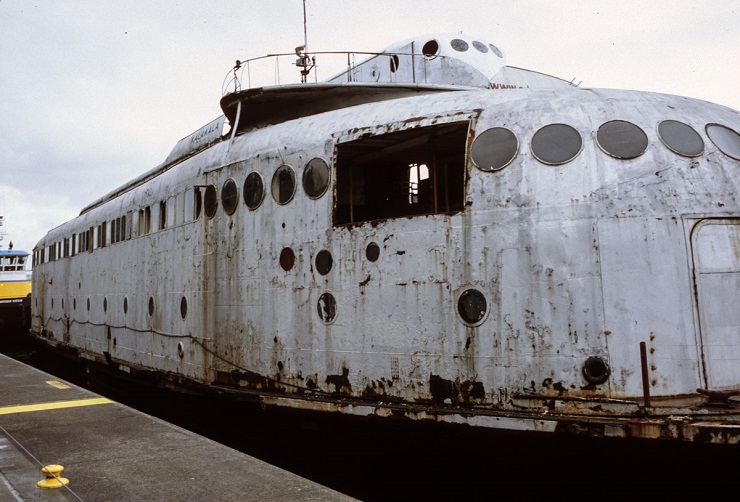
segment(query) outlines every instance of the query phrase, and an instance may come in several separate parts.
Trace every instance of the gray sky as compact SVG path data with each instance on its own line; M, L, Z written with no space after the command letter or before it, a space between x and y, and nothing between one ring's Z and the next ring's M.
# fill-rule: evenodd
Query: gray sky
M0 214L6 215L4 249L11 240L16 248L30 251L46 231L77 215L82 207L130 179L164 161L176 142L220 115L221 86L234 61L272 53L290 52L304 41L302 0L108 0L0 0ZM740 109L740 3L736 0L625 0L615 1L536 0L307 0L308 47L312 50L378 51L398 41L427 33L461 32L479 37L505 50L509 64L546 73L590 87L634 89L690 96Z

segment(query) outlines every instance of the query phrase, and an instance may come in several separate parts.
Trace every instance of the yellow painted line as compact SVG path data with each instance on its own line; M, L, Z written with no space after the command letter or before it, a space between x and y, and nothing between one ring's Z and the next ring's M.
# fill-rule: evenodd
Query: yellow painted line
M70 387L69 385L65 384L62 382L54 380L50 380L52 381L46 381L45 383L49 384L49 385L58 389L69 389Z
M59 409L88 406L113 403L110 399L104 398L91 398L89 399L84 399L46 403L27 405L21 405L0 407L0 415L40 411Z

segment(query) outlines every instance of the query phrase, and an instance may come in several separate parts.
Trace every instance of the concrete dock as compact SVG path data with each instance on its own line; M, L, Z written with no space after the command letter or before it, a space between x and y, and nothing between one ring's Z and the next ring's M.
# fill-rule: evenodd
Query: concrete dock
M32 500L135 501L348 501L354 499L223 445L83 389L0 354L0 502ZM36 483L46 478L41 468L54 464L63 466L63 471L57 475L70 481L67 485L57 488L39 488Z

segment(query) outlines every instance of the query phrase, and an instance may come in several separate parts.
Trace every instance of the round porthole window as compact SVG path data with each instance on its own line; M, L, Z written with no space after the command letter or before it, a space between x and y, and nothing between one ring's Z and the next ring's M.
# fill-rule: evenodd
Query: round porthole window
M107 312L107 298L104 298L103 304L103 308L104 312Z
M304 170L302 178L303 189L310 199L317 199L324 195L328 188L330 179L330 170L329 166L325 160L321 158L314 158L308 162Z
M279 261L280 265L283 270L288 271L292 269L294 265L295 261L295 255L291 248L283 248L280 254Z
M686 124L675 120L663 120L658 126L658 133L659 137L665 146L673 152L686 157L696 157L702 154L704 150L704 143L701 137L693 128Z
M466 289L460 296L457 303L458 313L464 322L471 325L478 325L484 320L487 312L487 302L483 293L475 289Z
M322 322L329 324L335 320L336 316L336 308L337 306L335 297L331 293L325 292L319 298L317 305L317 313Z
M332 267L333 263L332 255L329 251L325 250L321 250L316 256L315 261L316 269L320 275L324 275L328 274Z
M706 132L710 139L721 152L734 159L740 160L740 135L735 131L725 126L718 124L710 124L706 126Z
M646 151L648 144L648 140L647 136L641 128L630 122L619 120L615 120L604 123L600 126L597 132L597 143L602 150L611 156L620 159L630 159L635 158L641 155Z
M372 242L366 247L366 256L369 261L374 262L379 258L380 248L376 243Z
M185 319L187 315L188 306L186 297L183 296L181 299L180 308L181 318Z
M489 44L489 46L494 54L500 58L503 58L503 53L495 46L491 44Z
M273 176L271 186L273 198L279 205L284 205L291 201L295 193L296 183L295 173L291 167L287 165L281 165L276 171Z
M582 139L580 134L571 126L564 124L550 124L539 129L532 138L531 147L533 154L540 162L550 165L559 165L564 164L572 160L580 153L582 146Z
M123 304L123 308L124 314L127 314L128 306L128 302L127 297L124 297Z
M439 43L435 40L430 40L424 44L422 48L422 53L426 58L431 59L437 56L439 52Z
M477 40L472 42L473 47L477 50L482 53L486 53L490 51L489 50L487 46L479 41L478 42Z
M210 185L205 189L204 204L204 208L205 214L209 219L214 217L216 213L218 205L217 192L215 186Z
M518 150L518 141L513 132L506 128L500 127L495 127L486 130L477 137L473 143L471 153L473 162L480 170L489 172L501 169L508 165L516 157Z
M465 41L461 39L453 39L450 43L451 47L455 50L459 52L464 52L468 50L469 48L469 44Z
M232 178L227 179L222 188L221 195L221 202L225 212L230 215L234 213L238 204L239 197L238 194L238 188L236 183Z
M247 207L251 210L258 208L261 204L264 198L264 186L262 178L257 172L252 172L247 177L245 181L243 190L244 194L244 201Z
M148 310L149 316L152 316L154 312L154 302L153 297L150 297L148 303Z
M610 373L610 369L607 363L603 358L597 356L588 357L583 366L582 371L584 377L590 384L601 384L607 381Z

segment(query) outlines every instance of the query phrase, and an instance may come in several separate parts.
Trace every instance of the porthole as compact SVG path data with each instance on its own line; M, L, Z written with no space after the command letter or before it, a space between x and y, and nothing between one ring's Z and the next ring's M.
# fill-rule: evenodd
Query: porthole
M205 215L210 219L214 217L216 213L218 205L217 192L215 186L211 185L208 185L205 191L204 202L204 207Z
M324 275L328 274L332 267L333 263L332 255L329 251L325 250L321 250L316 256L315 261L316 269L320 275Z
M708 124L705 129L707 134L716 147L726 155L736 160L740 160L740 135L735 131L725 126L718 124Z
M280 266L286 271L288 271L292 269L295 263L295 255L291 248L287 247L282 249L279 259Z
M489 46L493 53L500 58L503 58L503 53L495 46L491 44L489 44Z
M658 134L660 139L667 148L677 154L688 157L696 157L702 154L704 150L704 143L701 137L693 128L686 124L675 120L664 120L658 124Z
M646 151L648 144L648 140L647 136L641 128L630 122L619 120L614 120L605 123L600 126L597 132L597 143L602 150L611 156L620 159L630 159L635 158L641 155Z
M610 369L607 363L603 358L596 356L588 357L582 368L582 372L584 377L589 383L597 385L606 382L610 373Z
M501 127L494 127L485 131L478 136L473 143L471 153L473 162L480 170L489 172L498 170L504 168L516 157L519 147L517 138L511 130Z
M329 324L335 320L336 316L336 300L332 293L324 292L319 298L317 305L317 313L322 322Z
M544 126L537 131L534 135L531 142L531 147L533 154L540 162L550 165L559 165L564 164L572 160L580 153L582 146L582 140L580 134L572 127L565 124L557 123Z
M287 165L281 165L275 172L272 179L271 188L273 198L279 205L284 205L291 201L295 193L296 183L295 173L291 167Z
M424 44L422 48L422 53L426 58L431 59L435 58L439 52L439 43L435 40L430 40Z
M184 356L184 347L182 342L178 342L177 351L178 353L178 357L182 359Z
M394 54L392 55L391 55L389 59L390 70L393 74L394 73L398 70L399 66L399 59L398 55Z
M51 307L53 310L54 306L54 301L52 297L51 302Z
M467 289L459 297L457 305L458 312L462 320L466 323L472 325L478 325L484 320L487 313L487 302L485 296L481 292L476 289Z
M107 298L108 297L104 298L103 304L103 308L104 312L107 312Z
M73 298L73 310L76 310L76 298Z
M202 194L200 188L196 187L194 191L194 220L198 220L201 214L203 202L202 198Z
M244 201L246 205L250 210L254 210L260 206L264 198L264 186L262 178L257 172L252 172L247 177L244 184Z
M87 298L87 303L86 305L88 313L90 310L90 298Z
M187 315L187 310L188 308L187 301L186 297L182 296L180 304L180 310L181 316L184 320L185 319Z
M330 169L326 161L321 158L314 158L308 162L304 170L302 178L303 189L310 199L317 199L324 195L328 188L330 179Z
M222 187L221 196L221 202L225 212L230 215L233 214L237 207L239 198L238 193L238 188L236 182L232 178L228 178Z
M487 46L479 41L478 42L477 40L472 42L473 47L477 50L482 53L486 53L490 51L489 50Z
M455 50L459 52L464 52L468 50L469 46L467 42L461 39L453 39L450 43L451 47Z
M154 312L154 302L153 297L149 297L148 304L148 310L149 316L152 316Z
M374 262L379 258L380 248L375 242L371 242L366 249L366 256L369 261Z
M127 314L128 306L128 302L127 297L124 297L123 304L123 308L124 314Z
M64 298L62 298L61 301L61 306L62 310L64 310L65 302L64 303Z

